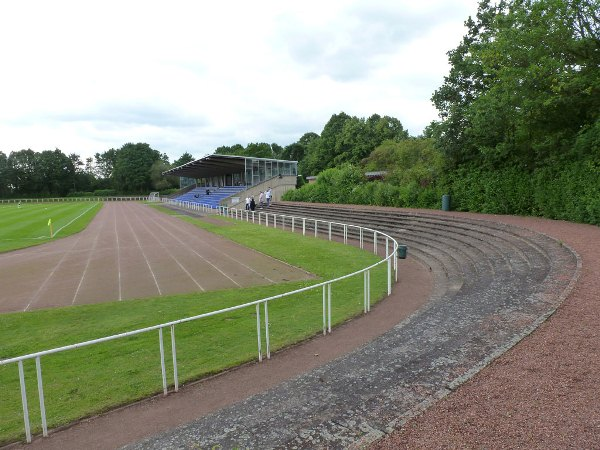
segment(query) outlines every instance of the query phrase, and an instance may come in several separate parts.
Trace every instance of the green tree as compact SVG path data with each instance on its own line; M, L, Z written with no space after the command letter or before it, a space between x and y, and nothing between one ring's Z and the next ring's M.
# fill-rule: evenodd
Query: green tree
M117 159L117 150L112 148L104 153L95 153L96 167L96 173L98 177L107 180L111 179L113 174Z
M127 143L118 150L112 176L114 184L114 188L121 193L127 193L138 194L150 192L153 187L151 175L151 168L156 161L163 161L160 152L151 148L147 143Z
M457 49L449 53L452 68L442 87L434 93L433 98L442 118L440 126L440 146L456 165L470 161L492 167L500 167L506 164L518 165L530 170L552 158L561 158L568 155L581 129L597 120L600 109L600 23L598 15L600 4L597 0L516 0L495 5L481 1L476 20L466 21L469 31Z
M66 196L70 190L75 190L75 168L72 157L66 155L58 148L53 151L47 150L36 155L37 163L36 177L37 182L36 191L44 195L59 196Z
M357 165L385 140L399 141L408 137L408 133L403 128L399 120L387 116L383 117L376 114L367 119L348 116L343 112L332 116L325 126L320 136L310 141L306 148L305 157L301 162L299 166L300 173L304 175L314 175L327 168L335 167L345 163Z
M221 146L216 149L215 148L214 154L229 155L245 156L245 151L244 147L240 144L235 144L232 146Z
M14 194L18 196L29 196L37 192L37 179L36 177L37 163L35 152L29 149L9 153L8 160L7 159L9 179L9 184Z
M0 151L0 197L7 197L10 195L12 190L9 183L10 178L8 162L8 157L4 152Z
M283 150L281 155L281 159L296 161L301 162L304 158L307 152L309 145L314 141L319 138L319 135L313 132L309 132L304 134L298 141L287 146Z
M178 167L187 163L190 162L194 161L195 159L190 153L186 152L184 152L182 156L173 162L172 167Z

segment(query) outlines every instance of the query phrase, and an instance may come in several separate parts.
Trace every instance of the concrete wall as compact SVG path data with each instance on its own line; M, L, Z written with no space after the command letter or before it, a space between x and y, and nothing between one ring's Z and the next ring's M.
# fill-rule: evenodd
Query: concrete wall
M272 191L272 201L275 202L280 201L284 193L288 191L296 188L296 183L297 177L295 175L291 176L275 177L239 193L232 197L228 198L221 202L221 206L235 206L244 208L245 203L245 199L247 196L254 197L256 204L258 205L260 191L265 192L270 186ZM236 204L231 201L235 198L239 198L239 203Z

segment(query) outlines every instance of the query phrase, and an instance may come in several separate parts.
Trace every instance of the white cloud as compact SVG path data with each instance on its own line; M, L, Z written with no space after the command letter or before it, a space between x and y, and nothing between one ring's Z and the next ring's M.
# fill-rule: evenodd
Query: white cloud
M437 115L429 99L448 71L446 52L456 46L465 32L462 23L476 11L477 0L416 2L403 0L281 2L273 0L254 2L231 0L209 3L180 0L167 2L122 0L116 1L25 0L21 2L4 2L0 8L0 53L3 63L0 73L0 150L6 153L28 147L38 151L56 148L85 157L131 142L145 142L176 160L185 150L198 157L211 152L218 146L261 141L286 145L297 140L306 131L320 132L331 115L341 111L361 117L377 114L395 116L415 135Z

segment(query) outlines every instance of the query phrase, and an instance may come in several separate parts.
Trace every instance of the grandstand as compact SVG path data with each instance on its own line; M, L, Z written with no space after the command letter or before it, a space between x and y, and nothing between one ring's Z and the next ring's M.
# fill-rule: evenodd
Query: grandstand
M295 189L297 174L297 161L292 161L229 155L221 155L213 154L166 171L162 175L178 176L188 184L190 180L194 181L192 189L184 191L174 199L216 207L221 206L234 206L247 197L253 197L257 199L260 192L272 188L272 201L278 201L287 190Z
M176 197L175 200L184 201L206 205L216 208L220 205L222 201L237 194L246 189L245 186L225 186L218 188L197 187L183 194Z

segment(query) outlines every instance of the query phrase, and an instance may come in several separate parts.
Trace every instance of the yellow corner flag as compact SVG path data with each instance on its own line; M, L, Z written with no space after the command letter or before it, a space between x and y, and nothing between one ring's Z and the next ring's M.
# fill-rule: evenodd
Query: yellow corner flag
M50 238L54 237L53 236L52 223L51 217L48 221L48 225L50 228Z

